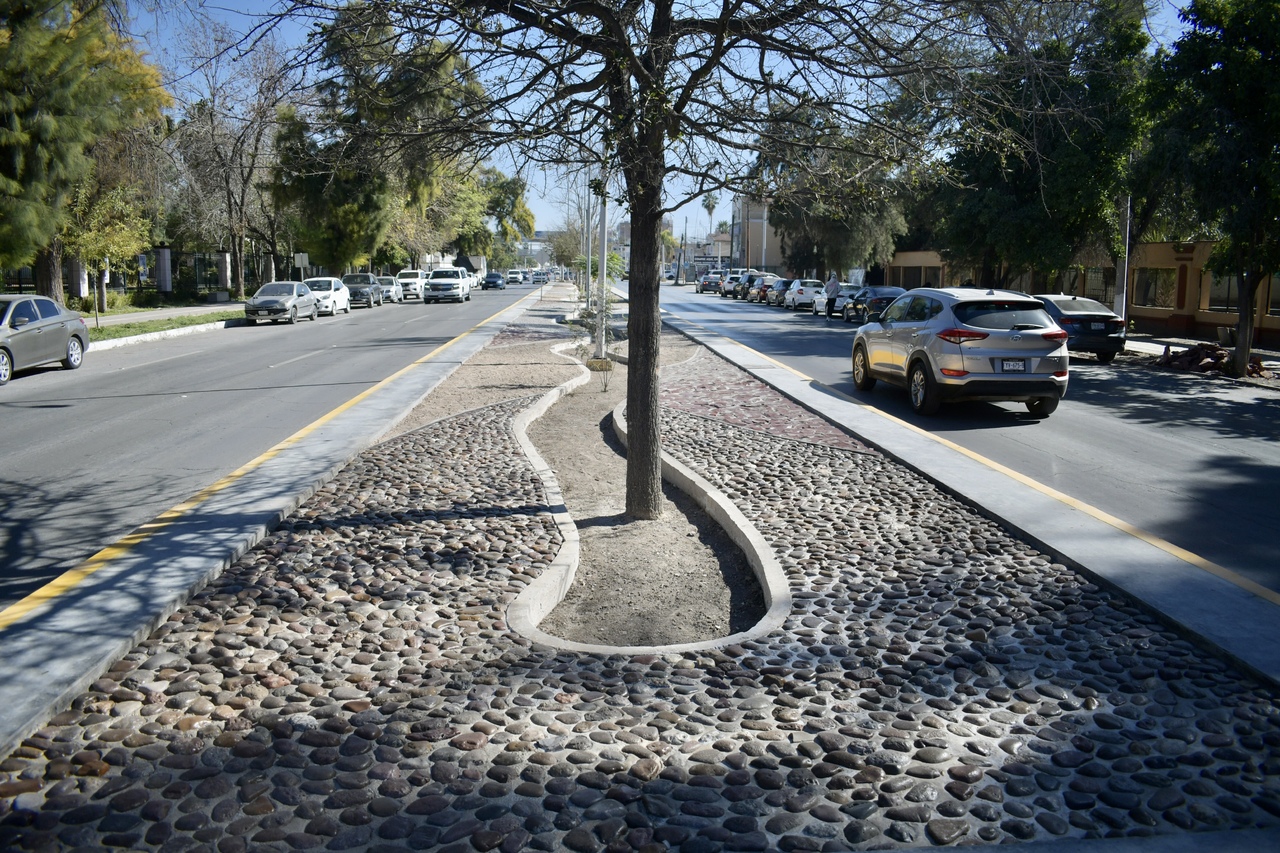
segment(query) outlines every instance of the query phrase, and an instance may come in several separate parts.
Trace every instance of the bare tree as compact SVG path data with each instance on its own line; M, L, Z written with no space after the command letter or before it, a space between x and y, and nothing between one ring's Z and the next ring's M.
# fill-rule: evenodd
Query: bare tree
M660 232L663 215L720 188L768 196L769 175L750 173L761 138L785 130L786 107L819 104L853 127L876 127L885 146L882 156L895 159L943 148L952 108L976 111L982 106L966 82L991 49L990 26L1016 19L1026 0L841 0L747 0L718 4L668 0L373 0L413 39L442 41L466 59L485 93L457 117L471 124L481 145L515 147L517 162L535 165L575 163L620 174L631 222L628 415L630 423L626 507L633 518L657 518L661 505L658 381ZM332 20L335 4L294 0L288 13ZM1035 8L1077 5L1049 0Z
M259 34L250 44L218 22L196 21L183 32L184 63L195 69L177 81L174 87L182 109L182 120L175 132L175 143L187 174L188 210L209 225L220 226L231 255L236 299L245 298L245 241L252 228L269 239L273 253L279 252L274 239L279 229L279 223L254 218L271 200L260 188L267 182L274 156L273 143L278 109L296 82L272 33Z

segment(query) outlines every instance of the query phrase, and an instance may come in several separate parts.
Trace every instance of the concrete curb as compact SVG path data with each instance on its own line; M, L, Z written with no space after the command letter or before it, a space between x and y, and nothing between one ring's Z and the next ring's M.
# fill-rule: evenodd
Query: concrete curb
M92 329L90 333L90 350L105 350L135 344L161 340L245 325L245 321L241 319L229 319L223 321L189 326L96 342L92 338Z
M579 643L558 638L536 627L562 601L573 582L581 556L579 535L574 521L564 505L563 496L555 476L526 435L529 426L563 396L590 380L590 371L584 366L580 374L547 394L515 419L513 426L518 440L542 480L564 543L549 567L523 590L508 609L508 626L536 643L569 651L602 655L671 654L716 649L750 640L781 628L793 608L788 579L770 546L736 506L704 479L663 452L663 477L694 499L718 523L743 550L763 590L767 607L766 615L749 630L710 640L659 646L614 646ZM615 430L624 445L628 442L623 400L615 409L612 416ZM567 343L552 348L559 354L576 344Z

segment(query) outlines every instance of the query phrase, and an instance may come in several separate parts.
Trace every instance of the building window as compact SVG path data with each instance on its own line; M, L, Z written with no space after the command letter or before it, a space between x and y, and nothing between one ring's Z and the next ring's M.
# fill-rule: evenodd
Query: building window
M1280 277L1273 273L1267 280L1267 285L1269 289L1268 304L1268 315L1280 315Z
M942 271L941 267L924 267L924 279L923 284L927 287L937 287L941 286L942 278Z
M1135 275L1133 301L1136 306L1163 308L1175 308L1177 269L1159 268L1139 268L1134 271Z
M1083 295L1107 305L1113 304L1115 300L1115 268L1088 268L1084 270L1084 291Z
M1214 312L1237 312L1239 308L1239 289L1236 275L1228 275L1218 276L1207 272L1202 275L1202 293L1205 289L1203 286L1204 276L1208 276L1210 280L1208 290L1208 303L1207 310Z

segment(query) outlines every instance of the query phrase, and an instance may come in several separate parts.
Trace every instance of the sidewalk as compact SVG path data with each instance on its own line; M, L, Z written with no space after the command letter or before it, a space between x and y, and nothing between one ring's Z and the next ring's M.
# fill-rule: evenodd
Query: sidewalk
M442 419L367 449L104 674L0 765L0 849L433 850L711 851L830 850L1034 842L1036 851L1280 850L1280 716L1275 689L1192 643L1129 598L1073 571L960 498L913 471L971 476L940 450L863 411L854 439L813 413L846 406L722 341L707 341L751 372L736 371L708 351L663 373L665 447L703 497L723 496L766 547L760 571L782 577L785 618L757 634L701 650L567 651L514 630L512 612L536 580L558 570L572 532L556 525L555 489L522 445L522 415L559 381L527 354L569 338L551 319L569 305L545 302L520 318L452 374L455 404ZM483 359L528 365L521 388L493 387ZM893 448L906 467L866 442ZM1252 628L1274 634L1274 620Z

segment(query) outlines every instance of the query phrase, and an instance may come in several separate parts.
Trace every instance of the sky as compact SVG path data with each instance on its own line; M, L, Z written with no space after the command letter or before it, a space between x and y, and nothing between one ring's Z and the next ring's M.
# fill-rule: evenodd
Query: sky
M276 5L270 0L178 0L176 9L155 13L144 13L136 19L137 34L148 46L153 56L160 57L166 54L178 28L198 10L225 23L233 29L246 30L254 25L255 18ZM535 217L537 229L555 229L563 225L565 217L561 205L562 192L554 176L544 171L525 176L529 183L526 199ZM712 222L731 219L731 199L729 193L721 192L719 205L711 218L698 200L686 205L671 215L675 236L679 239L687 226L689 241L704 239ZM1156 10L1149 23L1149 32L1156 45L1172 45L1182 30L1177 11L1185 4L1185 0L1153 0ZM304 26L286 27L281 32L284 37L303 41L307 32ZM504 163L495 157L494 165L511 175L516 169L509 163ZM619 215L616 211L608 218L615 221Z

